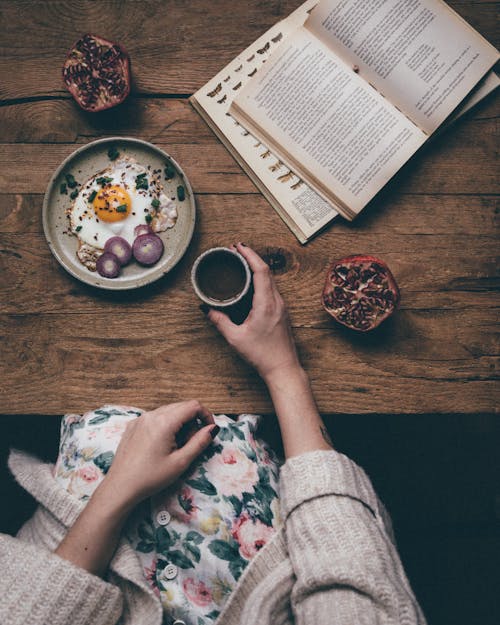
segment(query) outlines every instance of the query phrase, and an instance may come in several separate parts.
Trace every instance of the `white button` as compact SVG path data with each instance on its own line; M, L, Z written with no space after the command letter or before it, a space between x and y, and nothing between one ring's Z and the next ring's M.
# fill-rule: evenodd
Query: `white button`
M162 574L167 580L171 580L173 579L177 576L178 570L176 566L172 564L168 564L163 570L163 574Z
M171 518L171 516L167 510L160 510L157 514L156 519L159 525L166 525L170 522Z
M186 625L185 621L178 619L176 619L173 623L172 625Z

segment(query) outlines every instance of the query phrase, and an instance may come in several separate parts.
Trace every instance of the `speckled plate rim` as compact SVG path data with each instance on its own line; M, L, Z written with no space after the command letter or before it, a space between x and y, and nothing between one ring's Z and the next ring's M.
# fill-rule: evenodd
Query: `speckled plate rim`
M44 197L42 208L42 221L44 234L51 252L63 268L71 275L80 281L90 285L95 288L111 291L126 291L140 288L158 280L172 270L182 258L186 252L192 239L196 222L196 206L195 197L190 183L183 169L173 157L162 149L150 142L132 137L111 136L89 142L75 150L63 160L50 179ZM57 180L63 171L71 166L72 161L87 151L101 144L114 143L128 144L151 150L164 159L171 162L182 178L186 191L186 199L189 199L190 216L188 216L189 226L187 233L172 256L152 267L144 277L125 280L104 278L82 266L81 274L72 268L59 253L54 244L51 233L49 211L50 199Z

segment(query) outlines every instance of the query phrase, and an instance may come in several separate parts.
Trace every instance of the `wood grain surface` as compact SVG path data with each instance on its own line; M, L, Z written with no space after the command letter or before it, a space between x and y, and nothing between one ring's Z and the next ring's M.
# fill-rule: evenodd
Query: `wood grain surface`
M61 414L108 402L135 404L146 408L195 395L217 412L273 411L262 382L227 346L202 315L188 279L194 258L207 247L242 240L280 263L275 277L288 306L303 362L310 373L320 409L325 413L474 413L495 411L498 404L498 244L497 231L499 180L497 159L499 103L494 95L422 149L353 225L339 220L307 245L302 247L187 101L187 97L252 41L299 5L298 1L233 3L134 1L17 2L0 0L0 14L7 27L0 34L0 369L3 414ZM64 271L50 253L41 228L41 207L48 180L59 163L80 144L108 135L135 136L153 142L168 151L184 167L197 196L198 218L195 236L185 257L173 272L151 287L129 294L108 294L79 283ZM322 310L319 297L329 260L355 252L373 253L387 260L402 289L400 312L371 336L356 336L338 327ZM133 94L121 108L96 116L79 111L61 84L60 69L68 48L87 29L125 44L131 56L134 79ZM494 44L499 44L495 22L496 2L453 2L449 4Z

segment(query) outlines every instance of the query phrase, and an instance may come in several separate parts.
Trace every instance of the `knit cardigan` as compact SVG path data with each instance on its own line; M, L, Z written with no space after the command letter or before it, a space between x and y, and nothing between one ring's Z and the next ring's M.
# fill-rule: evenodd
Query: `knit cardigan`
M247 567L217 620L216 625L423 625L425 620L407 580L394 543L389 519L364 471L345 456L335 451L314 451L287 460L280 472L280 496L283 525ZM60 487L53 478L52 466L22 452L13 451L9 459L9 467L16 479L39 503L35 515L20 529L17 538L0 534L0 624L5 625L116 625L162 625L162 605L146 581L137 556L128 542L122 537L104 581L52 553L85 506Z

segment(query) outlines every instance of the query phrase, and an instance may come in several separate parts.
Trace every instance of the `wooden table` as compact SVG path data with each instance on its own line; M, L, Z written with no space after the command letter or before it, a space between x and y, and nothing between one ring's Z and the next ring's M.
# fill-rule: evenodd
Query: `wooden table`
M339 221L303 248L187 101L187 97L269 27L297 7L299 0L260 2L208 1L172 2L55 1L33 2L1 0L0 69L0 322L2 342L0 369L3 414L59 414L113 402L149 407L194 395L217 412L273 411L264 386L250 368L235 355L200 312L188 276L193 260L205 248L241 240L280 261L276 279L289 308L296 338L322 413L473 413L494 411L498 402L498 344L495 332L498 298L495 292L495 227L499 182L495 154L499 101L494 96L420 152L354 225ZM196 193L198 220L193 242L183 260L171 274L146 290L119 296L94 290L69 277L52 256L44 238L41 221L42 198L52 172L77 146L107 135L137 136L163 147L184 167ZM386 259L403 291L400 311L380 331L368 336L354 336L335 325L320 307L320 296L326 268L332 258L363 251ZM61 68L67 49L86 30L123 43L131 55L134 78L133 94L121 109L93 116L79 110L61 83ZM495 45L495 2L453 1L451 5Z

